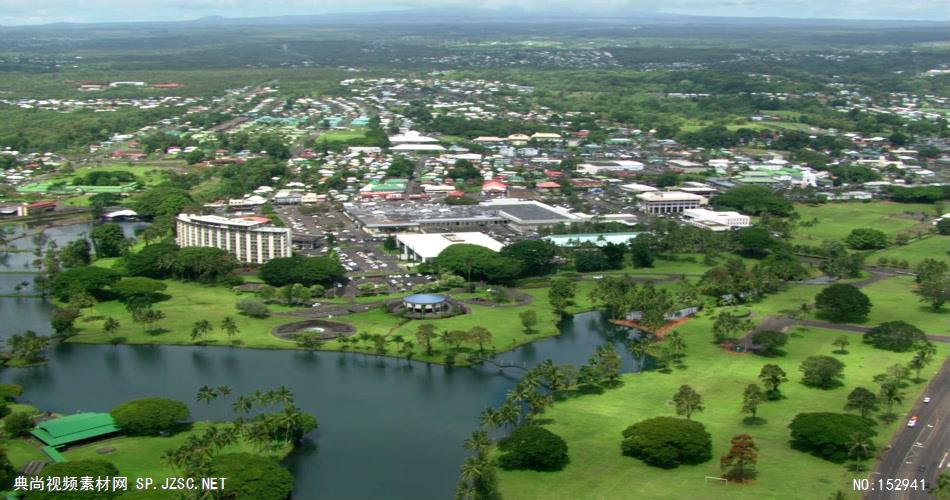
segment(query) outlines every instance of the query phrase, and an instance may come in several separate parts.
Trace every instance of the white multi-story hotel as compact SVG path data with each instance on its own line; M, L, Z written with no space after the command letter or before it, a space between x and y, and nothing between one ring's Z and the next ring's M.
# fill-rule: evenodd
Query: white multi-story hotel
M178 214L176 221L177 233L176 242L181 247L211 247L225 250L242 262L257 264L261 264L275 258L292 256L291 240L292 236L290 228L280 228L270 225L270 221L264 217L228 218L212 215Z
M700 195L678 191L655 191L641 193L637 195L642 210L651 214L660 214L679 213L689 209L695 209L707 204L707 199Z

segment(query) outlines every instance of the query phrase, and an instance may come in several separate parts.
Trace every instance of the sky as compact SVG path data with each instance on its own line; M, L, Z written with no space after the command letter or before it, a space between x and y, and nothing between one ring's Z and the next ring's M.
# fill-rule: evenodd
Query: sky
M912 20L942 21L950 19L950 3L946 0L778 0L391 0L350 0L343 2L335 0L51 0L0 0L0 25L28 25L62 22L171 21L190 20L206 16L245 17L436 8L449 9L454 7L487 9L503 12L512 8L530 12L577 12L579 3L588 12L652 12L709 16Z

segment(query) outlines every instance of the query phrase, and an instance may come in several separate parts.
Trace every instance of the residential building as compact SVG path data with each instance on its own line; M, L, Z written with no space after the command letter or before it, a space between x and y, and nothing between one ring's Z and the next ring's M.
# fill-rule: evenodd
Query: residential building
M291 256L292 233L290 229L274 227L267 218L259 217L229 218L213 215L179 214L176 219L177 234L176 241L180 247L211 247L225 250L242 262L256 264L261 264L275 258Z

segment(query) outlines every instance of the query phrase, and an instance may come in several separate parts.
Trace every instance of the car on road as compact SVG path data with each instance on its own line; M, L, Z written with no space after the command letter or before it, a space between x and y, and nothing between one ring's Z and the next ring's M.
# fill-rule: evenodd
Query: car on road
M918 417L916 416L912 416L908 422L907 427L911 427L911 428L916 426L918 419Z
M930 403L931 401L931 397L928 396L923 398L923 403Z

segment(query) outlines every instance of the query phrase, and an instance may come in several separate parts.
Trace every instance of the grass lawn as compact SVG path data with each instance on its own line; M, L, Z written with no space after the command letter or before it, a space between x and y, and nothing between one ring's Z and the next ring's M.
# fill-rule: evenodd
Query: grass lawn
M927 333L942 335L950 335L950 317L946 304L941 310L936 312L925 303L920 301L918 296L913 293L914 282L911 276L896 276L871 284L861 290L869 297L872 304L871 310L865 326L873 326L883 322L901 319L916 326Z
M351 130L335 130L320 132L320 133L316 141L317 143L325 141L329 143L336 142L344 142L353 139L361 138L365 137L365 132L362 128Z
M83 309L83 315L77 321L79 334L71 338L69 342L88 343L109 343L112 338L101 330L106 318L112 317L118 320L121 326L115 337L122 338L124 343L139 344L193 344L190 335L193 323L201 319L208 319L216 328L202 340L225 346L231 342L219 326L224 317L229 316L234 319L239 328L239 333L234 337L248 347L275 348L294 348L294 343L272 336L270 330L277 325L293 321L293 318L271 316L264 319L257 319L239 314L235 307L236 301L253 296L239 294L224 287L215 287L198 284L166 280L167 288L164 293L171 298L156 304L155 308L165 313L166 318L155 325L163 331L154 335L145 332L145 327L134 322L122 303L115 301L100 302L90 309ZM284 307L271 306L272 311L288 310Z
M796 204L795 208L802 222L810 222L817 217L818 223L810 227L796 226L790 243L797 244L819 245L824 240L843 240L855 228L871 228L880 230L892 237L921 223L920 214L926 214L928 220L932 217L933 209L931 205L921 204L909 204L875 201L870 203L829 203L817 205ZM916 216L908 216L907 211L916 214Z
M63 454L69 461L99 459L111 462L119 469L120 474L130 478L130 482L135 478L151 477L159 485L166 477L177 477L175 470L163 463L161 457L164 452L181 446L190 435L197 434L212 425L207 422L198 422L193 425L191 430L185 431L166 437L139 437L121 436L67 449ZM152 491L137 491L133 489L124 494L121 498L177 498L174 492ZM258 450L250 443L242 442L223 449L221 453L244 452L258 454ZM270 455L279 459L291 451L289 445ZM101 454L95 450L107 448L115 448L111 453Z
M868 257L867 263L876 263L879 258L886 258L891 260L898 259L908 261L912 266L927 258L931 258L942 261L950 265L950 236L940 235L932 235L914 241L904 246L895 246L880 252L875 252Z
M866 475L849 472L844 465L830 463L790 448L788 425L796 413L818 411L841 412L848 393L856 386L876 387L871 378L893 363L906 363L912 355L878 350L853 341L848 354L837 356L846 364L844 386L830 390L813 389L802 385L798 365L807 356L832 353L838 332L818 329L794 329L784 357L766 358L748 354L730 354L712 344L711 317L699 317L679 326L687 342L686 368L667 374L656 372L623 375L623 386L600 395L583 396L559 402L543 416L551 422L545 426L565 439L569 448L570 464L557 473L499 470L501 491L507 499L568 498L625 499L633 497L655 499L694 497L703 499L766 498L789 498L797 495L788 492L807 492L803 498L826 498L839 489L851 496L851 478ZM707 410L693 418L705 425L713 440L713 459L697 466L683 466L669 470L654 468L620 453L621 432L629 425L653 416L676 415L670 399L681 384L689 384L703 396ZM726 485L704 482L704 476L720 477L718 458L727 452L732 435L751 433L759 449L758 480L744 485ZM767 363L779 364L790 378L781 388L787 399L761 404L758 415L768 422L758 426L744 425L741 409L743 387L757 381L760 368ZM904 421L903 417L890 425L878 425L876 443L881 448ZM924 383L908 386L906 401L894 410L902 416L919 397ZM933 376L939 365L929 365L923 377ZM938 360L947 354L947 346L939 345ZM761 313L761 305L751 306Z
M161 172L168 169L184 167L186 165L184 161L173 160L169 161L138 162L133 164L123 163L108 163L101 166L89 166L76 168L74 173L61 177L71 183L73 179L84 176L89 173L95 171L127 171L133 173L146 186L152 186L163 182L165 179Z

